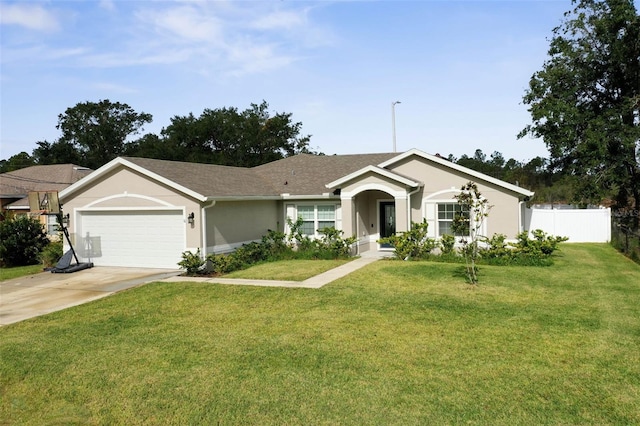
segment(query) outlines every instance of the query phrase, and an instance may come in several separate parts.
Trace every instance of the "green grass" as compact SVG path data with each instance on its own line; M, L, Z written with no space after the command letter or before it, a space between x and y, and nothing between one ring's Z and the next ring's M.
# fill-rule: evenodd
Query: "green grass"
M256 265L244 270L235 271L223 276L227 278L257 279L270 280L302 281L329 270L344 264L350 261L349 259L339 259L335 260L286 260L275 262L268 262Z
M0 268L0 281L2 281L20 277L39 273L43 271L43 267L40 263L36 265L33 265L16 267Z
M479 287L466 285L461 264L379 261L319 290L214 285L193 283L153 283L84 305L0 328L0 418L7 424L392 424L640 424L640 268L607 245L564 245L551 268L481 266Z

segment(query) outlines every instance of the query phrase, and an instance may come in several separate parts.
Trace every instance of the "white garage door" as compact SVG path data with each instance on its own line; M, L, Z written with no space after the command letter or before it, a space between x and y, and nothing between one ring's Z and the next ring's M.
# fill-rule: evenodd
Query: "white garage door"
M178 211L102 211L98 212L82 212L80 217L81 225L79 230L82 241L76 241L77 250L85 260L89 260L98 266L148 267L178 269L177 262L181 261L181 254L185 249L185 225L182 212Z

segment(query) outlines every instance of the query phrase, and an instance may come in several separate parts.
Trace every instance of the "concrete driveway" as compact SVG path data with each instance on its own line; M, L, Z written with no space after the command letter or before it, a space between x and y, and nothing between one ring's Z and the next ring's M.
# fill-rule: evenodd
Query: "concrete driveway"
M0 282L0 325L5 325L17 322L84 303L107 296L116 292L154 281L161 280L172 276L179 275L180 271L161 269L105 267L95 267L69 274L55 274L47 272Z

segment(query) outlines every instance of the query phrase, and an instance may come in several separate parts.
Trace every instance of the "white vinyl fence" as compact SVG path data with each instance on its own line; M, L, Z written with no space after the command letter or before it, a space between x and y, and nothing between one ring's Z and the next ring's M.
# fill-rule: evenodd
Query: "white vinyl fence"
M527 209L525 215L525 229L529 231L540 229L549 234L557 236L564 236L569 238L569 242L609 242L611 239L611 211L609 208L587 209L534 209Z

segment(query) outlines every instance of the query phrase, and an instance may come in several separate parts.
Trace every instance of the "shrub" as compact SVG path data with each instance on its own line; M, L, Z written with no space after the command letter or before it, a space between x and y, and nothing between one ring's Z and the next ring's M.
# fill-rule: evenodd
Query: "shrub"
M508 258L512 256L512 250L508 248L508 244L506 242L506 235L502 234L495 234L489 239L483 239L487 247L481 249L480 254L481 258L485 259Z
M437 244L435 240L427 237L428 224L424 218L421 223L412 222L410 230L405 232L380 239L378 242L384 244L391 244L395 249L395 257L406 260L413 259L422 259L427 257Z
M445 234L441 236L440 244L441 254L444 255L449 255L454 254L455 238L453 235L449 234Z
M211 272L218 274L223 274L231 272L240 269L244 266L234 255L234 253L224 255L226 254L211 254L207 256L207 260L210 264Z
M42 262L44 267L50 267L55 266L60 259L63 255L63 243L62 239L57 239L59 240L52 241L46 246L45 246L40 255L40 258Z
M560 243L568 240L568 238L548 235L541 230L532 231L533 239L529 238L529 234L526 230L517 235L517 239L515 243L505 243L506 236L501 234L496 234L490 239L485 240L487 247L480 250L481 262L489 264L498 265L539 266L549 266L553 264L551 257L552 253L557 250Z
M195 275L203 271L205 260L201 256L199 248L195 254L189 251L182 252L182 260L178 264L181 268L185 270L188 275Z
M322 238L318 240L313 240L301 234L299 221L298 225L293 224L288 245L286 235L280 232L269 230L267 235L263 236L260 242L253 242L244 244L233 252L228 254L210 254L203 260L198 249L196 254L189 252L183 252L182 259L178 264L189 275L194 275L205 271L205 262L207 271L217 274L224 274L238 270L259 262L272 261L288 258L322 259L332 259L350 256L350 248L356 241L355 237L342 239L342 232L333 228L326 228L320 231ZM292 248L294 239L296 250Z
M288 253L291 252L291 248L286 244L286 234L278 231L268 230L267 235L263 236L261 242L267 255L268 259L272 259L275 260L287 256Z
M317 257L322 258L342 258L349 257L351 253L351 249L353 245L358 239L354 236L347 238L342 238L343 231L335 229L334 227L328 227L318 231L321 235L321 239L315 241L317 249Z
M532 231L533 239L529 238L529 235L528 231L524 231L517 235L517 242L510 244L514 249L518 256L545 257L549 257L556 250L557 250L560 243L568 240L568 237L552 236L539 229Z
M234 257L236 262L241 265L248 265L262 261L267 260L268 256L267 246L264 244L256 242L252 242L247 244L244 244L229 255Z
M22 266L36 264L39 262L39 256L41 251L49 242L45 232L40 222L27 216L18 216L18 217L0 222L0 263L6 266Z
M294 222L289 218L287 218L287 223L290 229L290 232L288 238L289 244L290 246L303 251L312 250L314 245L310 237L302 233L301 228L304 222L302 217L300 217Z

